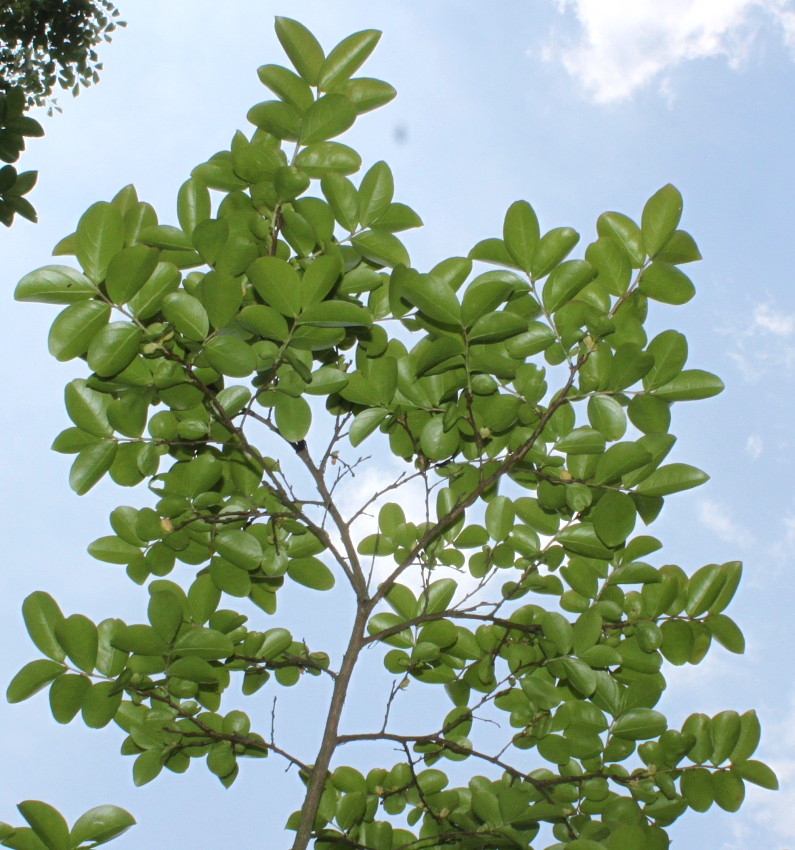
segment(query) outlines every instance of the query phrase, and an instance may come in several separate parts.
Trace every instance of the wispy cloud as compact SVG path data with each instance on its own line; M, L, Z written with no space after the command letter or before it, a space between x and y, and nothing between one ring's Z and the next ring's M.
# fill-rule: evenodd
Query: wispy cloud
M752 534L741 524L734 519L728 506L718 501L704 499L699 502L698 509L698 518L703 525L724 541L741 546L747 546L752 544L754 539Z
M795 365L795 352L790 345L782 345L783 340L795 335L795 313L783 310L773 300L767 299L756 304L751 311L750 319L744 315L742 322L732 321L733 327L722 328L720 332L730 336L733 350L728 351L728 355L736 364L745 378L750 381L757 381L772 368L779 370L783 367L789 370Z
M790 0L630 0L555 0L560 13L573 12L578 25L578 34L573 38L556 35L548 43L544 51L546 58L562 62L567 71L580 82L586 93L599 103L616 102L630 97L640 89L655 82L665 98L672 97L668 72L689 60L712 57L723 57L733 69L742 66L760 27L773 22L786 46L795 47L795 8Z
M754 434L748 437L746 443L746 452L752 459L757 460L761 455L764 448L764 444L761 436Z

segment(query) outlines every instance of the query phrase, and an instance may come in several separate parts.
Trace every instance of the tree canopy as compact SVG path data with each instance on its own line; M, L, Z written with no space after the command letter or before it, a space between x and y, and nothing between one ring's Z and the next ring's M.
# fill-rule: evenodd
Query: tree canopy
M117 26L125 26L124 22L117 20L119 13L110 0L9 0L0 9L0 92L20 87L25 94L27 105L43 106L57 86L77 94L81 86L86 87L98 81L101 67L96 47L103 40L109 41Z
M277 17L276 33L295 70L267 63L257 73L272 95L247 113L254 130L196 167L177 193L176 224L164 223L131 185L90 207L54 252L75 262L40 267L18 282L17 299L61 305L47 341L54 358L84 361L87 371L64 388L70 426L55 438L54 450L74 456L68 483L81 495L106 476L141 498L110 512L108 533L87 546L92 558L125 568L132 583L147 588L147 623L63 613L53 596L37 590L22 605L27 631L42 656L23 667L7 687L10 702L22 702L47 687L53 718L100 728L116 722L138 786L201 761L227 787L237 780L240 759L270 757L294 768L301 805L286 821L297 850L430 850L434 848L585 850L665 850L669 826L688 811L740 808L748 782L774 789L776 775L753 756L762 732L755 711L692 712L680 727L661 712L666 665L698 665L712 648L743 653L743 632L726 613L743 573L737 560L690 569L655 562L664 544L649 532L669 497L700 485L709 476L691 463L668 460L676 405L711 398L724 389L720 378L688 363L688 340L679 330L646 331L657 305L684 306L696 288L681 266L701 260L694 238L680 226L684 201L673 185L663 186L643 204L638 221L614 210L597 217L595 238L573 259L581 235L568 226L545 229L528 201L511 203L494 235L420 273L400 235L423 222L396 194L394 174L383 160L364 170L357 150L334 139L395 95L390 84L355 74L379 42L377 30L353 33L327 53L299 22ZM71 828L49 804L26 800L19 808L29 827L0 826L0 843L16 850L74 850L108 841L133 824L131 815L112 805L90 810ZM288 747L276 732L275 713L229 707L231 687L246 697L302 686L312 676L327 683L324 704L305 707L323 733L318 747ZM344 707L367 652L379 655L386 682L377 726L352 728ZM344 634L344 650L308 645L278 611L284 596L299 597ZM340 493L367 468L376 484L350 504ZM423 706L421 726L408 730L395 721L411 697ZM369 770L346 765L345 752L367 746ZM343 604L327 601L334 586L344 589Z

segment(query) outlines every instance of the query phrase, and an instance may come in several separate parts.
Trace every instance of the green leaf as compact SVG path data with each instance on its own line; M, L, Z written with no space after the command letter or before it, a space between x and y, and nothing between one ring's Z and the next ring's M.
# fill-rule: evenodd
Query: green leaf
M71 468L69 478L70 487L79 495L83 495L99 481L110 468L117 451L117 443L112 440L104 440L82 450L75 459Z
M613 734L632 740L649 739L659 737L667 728L666 717L659 712L648 708L631 708L621 714L612 727Z
M300 150L293 163L311 178L323 178L331 174L347 175L356 172L361 165L361 157L356 151L345 145L336 142L322 141L310 145Z
M709 477L706 473L692 466L681 463L671 463L659 468L637 486L637 492L647 496L663 496L693 488L707 481Z
M300 111L304 111L312 104L314 99L309 86L302 78L286 68L273 64L260 66L257 72L261 82L269 88L280 98L293 106Z
M624 435L626 428L626 416L620 403L610 396L604 395L593 395L588 399L587 410L588 420L593 428L604 436L606 440L612 441L620 439Z
M634 528L636 519L636 512L635 507L631 499L627 494L616 491L607 491L591 510L591 517L595 532L603 543L611 548L621 545L629 536Z
M198 341L204 340L209 332L210 323L207 312L202 304L198 299L184 291L177 291L168 294L164 299L162 305L162 311L165 318L172 323L177 331L189 340Z
M740 734L737 743L729 756L729 760L733 763L745 761L754 753L759 743L761 735L761 727L755 710L746 711L740 718L741 726Z
M613 484L623 478L626 474L643 466L652 460L652 455L637 443L627 442L621 442L609 447L598 459L592 479L598 484Z
M299 313L301 306L300 300L301 282L298 274L293 267L283 260L276 257L267 256L258 259L250 265L247 271L247 275L262 298L269 304L285 316L294 317Z
M141 244L137 244L120 251L114 255L109 264L105 284L108 295L115 304L121 305L127 303L143 286L151 276L157 266L160 253L157 249Z
M327 140L343 133L354 123L356 116L355 110L347 98L339 94L326 94L321 97L310 106L303 115L300 131L300 143L306 145Z
M673 265L659 261L657 261L644 269L640 276L638 288L641 292L654 300L667 304L680 305L688 302L695 295L695 288L688 276Z
M213 629L203 628L192 628L182 633L174 647L174 654L183 657L196 657L210 660L227 658L234 653L234 646L229 636Z
M95 283L99 283L104 279L111 258L124 247L124 228L121 214L115 205L105 202L96 202L86 211L79 221L76 232L76 255L87 277Z
M156 749L152 749L141 753L135 760L133 767L133 780L135 785L139 787L148 783L158 776L162 769L163 765L160 751Z
M277 393L275 403L276 425L281 435L292 444L304 439L310 428L312 417L311 409L305 399L300 397L296 398L282 393Z
M350 426L349 433L349 438L352 446L357 446L367 438L382 423L389 413L388 409L380 408L370 408L364 410L357 414Z
M90 543L87 550L94 558L108 563L127 564L141 554L140 546L132 544L116 536L104 536Z
M222 374L232 377L245 377L252 373L256 366L256 356L252 348L242 338L225 335L217 335L210 339L204 347L203 356L211 367Z
M42 591L35 591L26 597L22 605L22 612L26 628L31 639L38 649L50 658L56 661L63 661L66 653L56 636L55 631L56 626L64 619L61 610L53 598L48 594Z
M364 258L380 266L393 267L400 265L410 266L410 258L406 249L397 237L388 232L372 229L355 235L351 240L352 245L359 251Z
M676 230L666 244L656 255L656 259L673 264L681 264L700 260L702 257L692 236L684 230Z
M195 294L203 304L213 328L220 329L228 324L238 311L243 294L241 279L228 274L222 274L216 271L211 271L204 276L196 290Z
M386 213L391 204L394 191L394 182L392 173L388 165L384 161L379 161L372 166L363 177L358 191L357 214L358 221L365 227L369 226Z
M110 306L99 301L90 300L75 303L65 308L56 318L51 327L48 339L48 347L51 354L60 361L66 361L85 354L92 340L107 323L110 316Z
M519 267L526 271L530 271L533 261L533 257L540 234L538 219L531 205L525 201L516 201L509 208L506 214L503 227L503 239L505 246L513 259Z
M13 678L7 688L6 695L8 702L15 703L23 701L36 693L62 674L66 672L66 668L61 664L45 658L27 663Z
M372 318L366 309L350 303L341 301L325 301L306 308L298 318L298 324L310 325L321 327L368 327L372 325Z
M724 385L720 378L706 371L693 369L680 372L676 377L654 390L657 397L669 402L673 401L696 400L712 397L723 391Z
M579 523L566 528L557 535L558 542L569 552L591 558L597 558L605 560L609 560L612 556L610 549L606 548L594 531L593 526L583 523Z
M297 142L300 136L302 115L295 107L290 104L279 101L265 101L254 106L247 112L247 120L263 131L281 140Z
M209 192L205 184L194 177L190 177L180 188L177 200L177 213L179 222L183 232L190 237L198 224L210 218L211 212L211 204ZM187 248L193 249L193 242L188 242Z
M555 268L568 255L579 240L579 234L570 227L560 227L552 230L542 236L536 248L532 264L532 274L534 279L542 278Z
M389 84L381 80L364 77L360 77L349 80L336 88L338 92L345 95L352 103L359 115L377 108L391 101L396 95L396 90Z
M542 295L542 300L547 311L551 313L556 311L572 299L589 283L595 278L599 271L589 263L582 260L570 260L558 265L549 276L543 288Z
M715 794L715 803L726 811L733 812L739 809L743 801L745 794L744 784L742 778L734 772L728 771L716 771L713 775Z
M547 611L540 617L540 624L544 637L551 641L560 655L566 655L571 651L573 640L573 629L570 623L562 614L552 611Z
M737 763L732 765L732 772L736 773L741 778L764 788L772 790L778 790L779 786L778 780L773 770L765 764L759 761L752 760Z
M713 752L711 758L712 763L717 766L726 761L729 755L733 750L739 739L741 728L740 716L736 711L726 710L718 713L712 719L713 743Z
M170 262L159 262L145 284L129 301L130 310L141 320L145 320L155 315L159 310L163 301L167 294L177 289L179 285L181 276L176 266Z
M152 225L141 230L138 236L139 242L154 247L166 250L185 251L192 251L193 245L190 236L180 229L170 225Z
M107 413L109 397L90 388L84 379L75 379L66 385L65 392L65 406L70 419L83 431L100 438L109 436L113 433L108 420Z
M337 221L347 230L352 232L356 229L357 221L358 202L356 189L350 180L339 174L332 173L324 177L321 182L321 189L332 210Z
M483 314L472 326L467 335L469 343L492 343L515 336L527 329L527 321L517 314L506 311Z
M460 440L457 427L445 432L443 417L439 416L434 416L426 422L420 435L420 447L425 456L432 460L443 460L452 456L457 452Z
M55 635L69 657L78 668L88 673L92 673L96 662L98 646L98 637L96 627L92 621L82 615L74 614L56 623Z
M320 75L320 71L324 61L324 53L317 40L308 29L298 22L289 18L277 16L275 20L275 29L277 37L285 52L302 78L310 85L316 85Z
M713 614L705 619L704 623L718 642L731 652L738 654L743 654L745 650L745 639L740 629L732 619L723 614Z
M128 366L137 355L144 335L133 323L126 321L119 321L105 325L93 338L88 348L87 359L90 368L101 377L110 377L116 375Z
M447 578L437 580L433 582L424 590L420 594L418 599L417 610L418 615L426 613L429 614L439 613L446 610L454 595L457 588L457 583L452 579Z
M529 321L525 330L521 334L511 337L506 343L506 349L511 356L521 360L545 350L555 342L556 337L554 331L546 324L534 321Z
M378 43L381 33L376 30L365 30L353 34L342 40L327 56L320 69L317 84L320 90L329 91L349 79L368 57Z
M504 540L512 530L515 519L515 514L512 500L505 496L496 496L487 504L485 515L485 527L493 539L499 541Z
M215 537L215 548L219 554L234 565L246 570L254 570L258 568L263 558L263 552L262 547L257 538L243 530L224 530Z
M396 202L390 204L386 211L376 220L373 223L376 229L392 232L397 232L422 226L423 222L419 215L412 209L404 204Z
M699 812L704 812L708 810L714 801L714 788L712 774L705 768L690 768L682 772L680 780L680 792L690 807Z
M294 581L309 588L321 591L331 589L335 583L334 575L328 567L321 561L313 557L292 559L288 562L287 573Z
M13 296L17 301L59 304L71 304L84 301L97 294L96 286L85 275L70 267L59 265L53 265L40 268L24 276L17 285Z
M653 258L667 244L674 233L681 218L683 203L681 194L673 185L667 184L655 193L646 203L643 210L641 220L641 228L644 248L647 254Z
M54 808L48 804L40 801L28 800L17 805L18 810L29 824L38 837L46 846L50 850L70 850L71 846L69 836L69 830L66 822L62 815Z
M578 455L601 454L605 449L605 438L599 431L587 426L582 426L571 431L556 442L554 446L555 450L571 455Z
M697 570L689 580L687 592L686 611L690 617L696 617L708 610L710 606L717 596L725 580L725 576L718 564L709 564Z
M680 373L687 359L688 353L687 341L684 335L674 330L666 330L654 337L647 347L647 353L652 355L655 363L643 378L644 387L653 389L668 383Z
M102 805L93 808L81 815L73 825L70 836L72 846L76 847L86 842L91 842L94 847L105 843L120 835L136 823L135 819L125 810L115 805Z
M322 255L314 259L305 269L301 282L301 303L304 308L317 304L322 301L334 287L340 276L341 270L341 265L338 258L330 255Z
M401 289L401 296L430 318L441 323L459 325L461 312L459 303L455 293L446 283L431 275L422 274L407 276Z
M629 259L633 268L640 268L645 258L641 230L634 221L621 213L613 212L606 212L599 216L597 223L597 231L600 236L613 239L622 248Z
M89 728L97 729L106 727L115 716L121 704L121 693L115 692L115 682L108 681L94 683L85 696L82 706L82 719ZM120 656L120 660L116 662L117 666L113 672L119 672L123 665L123 654L113 649L114 655ZM98 662L98 670L101 664Z
M68 673L55 679L50 687L49 698L52 715L56 722L63 724L69 723L80 712L85 697L91 686L88 678L82 675Z

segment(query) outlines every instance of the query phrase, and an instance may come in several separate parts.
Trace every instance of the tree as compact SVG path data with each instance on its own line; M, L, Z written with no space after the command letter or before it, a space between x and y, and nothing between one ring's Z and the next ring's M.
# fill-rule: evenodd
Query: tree
M80 89L98 81L101 68L95 48L102 39L109 41L116 27L127 25L115 19L120 13L109 0L13 0L0 7L0 160L8 164L0 168L0 223L10 228L16 213L35 223L38 215L24 195L35 186L37 171L28 171L18 174L13 165L25 148L24 137L40 137L44 132L39 122L23 113L28 107L45 105L50 100L49 115L55 109L61 111L55 100L50 98L56 83L76 96Z
M752 757L761 733L755 712L693 713L678 731L656 707L665 687L662 664L699 664L714 641L740 654L744 636L725 612L741 579L738 561L686 571L644 561L663 545L635 527L654 523L668 496L704 483L707 474L683 462L664 462L674 443L670 414L675 403L712 397L724 386L714 374L686 366L688 341L675 329L646 337L648 307L686 304L695 286L679 266L701 258L693 238L680 228L682 196L667 185L646 201L639 224L617 211L601 214L583 259L567 259L580 237L569 227L542 232L532 206L519 200L507 210L501 234L420 274L396 233L422 224L413 209L395 200L391 169L378 161L353 185L362 158L335 138L394 95L391 85L355 74L377 44L377 31L355 32L327 54L299 22L277 17L276 34L296 70L265 64L258 76L277 98L255 105L247 116L257 129L195 169L178 193L177 226L163 225L131 186L89 208L55 253L75 256L80 266L47 265L19 281L17 299L66 305L50 329L49 350L60 360L84 358L91 373L66 385L66 409L74 424L55 439L54 450L75 455L69 484L83 494L106 474L122 487L147 482L154 504L113 510L110 533L88 546L96 559L119 565L150 594L146 625L65 615L44 591L30 595L22 607L29 636L46 657L27 664L9 684L8 699L18 703L47 686L55 720L120 725L137 785L201 758L226 787L236 780L239 758L273 755L293 766L305 787L302 807L288 818L295 848L531 848L666 848L666 828L688 809L740 808L746 781L775 788L773 771ZM246 695L300 684L303 674L327 678L330 690L318 752L289 752L264 718L221 707L233 677ZM72 829L46 804L30 800L19 807L30 828L3 827L1 844L18 849L70 850L109 839L133 822L126 812L109 806ZM349 638L340 659L296 639L276 612L279 595L328 591L337 581L347 590ZM380 727L352 731L342 723L344 703L367 648L379 646L393 682ZM446 709L411 734L394 731L395 702L406 691L444 690ZM404 469L347 512L338 495L355 474L388 452ZM364 743L388 761L365 774L343 763L344 751ZM177 561L197 568L189 587L167 578ZM418 484L423 494L418 519L404 494ZM221 598L239 600L245 611L221 607Z
M81 86L86 87L98 81L102 65L95 47L103 40L109 41L117 26L125 26L124 22L116 20L120 13L109 0L69 0L65 3L60 0L10 0L0 10L0 92L20 87L24 92L28 106L42 106L49 100L56 85L77 95ZM53 100L51 108L58 108Z

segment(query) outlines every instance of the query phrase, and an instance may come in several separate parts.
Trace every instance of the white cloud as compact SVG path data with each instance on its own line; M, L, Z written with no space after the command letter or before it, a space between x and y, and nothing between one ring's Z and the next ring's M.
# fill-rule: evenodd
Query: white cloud
M750 456L751 458L755 460L759 458L763 452L764 444L761 436L755 434L748 437L746 443L746 451Z
M768 299L756 304L752 309L748 308L750 320L746 313L732 321L733 327L724 328L719 331L730 336L733 349L726 353L734 361L746 379L750 381L757 381L764 375L775 368L780 374L783 369L789 372L795 363L795 352L790 345L783 345L783 340L795 334L795 313L785 312L773 301Z
M745 60L758 29L765 22L773 21L781 32L784 44L795 49L795 11L790 0L555 0L560 12L573 11L579 24L580 31L575 39L553 38L544 50L545 58L561 61L566 69L596 102L607 103L628 98L645 86L656 80L665 97L671 97L667 72L689 60L722 56L732 68L739 67Z
M795 330L795 315L791 314L786 314L776 311L769 303L761 303L755 308L752 320L752 330L762 331L778 336L790 336Z
M717 500L700 500L698 507L698 514L700 522L720 538L727 542L742 546L750 545L753 541L753 535L745 528L734 520L728 507Z

